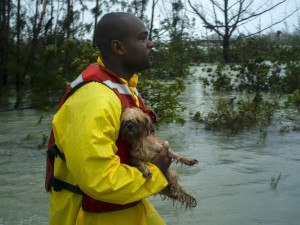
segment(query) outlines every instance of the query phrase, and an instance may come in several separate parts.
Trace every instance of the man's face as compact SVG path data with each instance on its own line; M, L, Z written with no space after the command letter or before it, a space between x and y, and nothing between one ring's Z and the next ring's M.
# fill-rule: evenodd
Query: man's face
M132 18L130 23L128 25L128 34L124 41L125 45L125 49L124 62L126 67L130 70L134 72L140 72L152 66L152 50L153 46L152 42L148 40L148 33L142 21L136 18Z

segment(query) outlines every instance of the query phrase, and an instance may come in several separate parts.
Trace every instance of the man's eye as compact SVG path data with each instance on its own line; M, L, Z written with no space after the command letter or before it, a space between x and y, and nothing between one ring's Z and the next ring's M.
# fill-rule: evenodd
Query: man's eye
M147 40L148 36L146 35L142 35L142 37L141 35L139 39L142 40Z

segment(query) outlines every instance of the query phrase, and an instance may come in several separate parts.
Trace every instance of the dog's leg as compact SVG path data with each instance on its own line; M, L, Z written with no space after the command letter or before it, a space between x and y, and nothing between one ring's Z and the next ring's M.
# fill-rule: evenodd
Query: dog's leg
M149 178L153 177L152 176L152 173L150 171L147 167L145 163L145 162L138 160L132 160L132 164L136 167L142 172L144 177Z
M183 205L185 205L185 207L190 209L196 207L197 203L196 199L192 196L190 195L178 184L179 176L176 171L172 168L169 168L166 174L166 178L167 178L169 183L167 187L160 192L161 195L171 198L173 201L177 201L181 203Z
M198 163L198 160L191 158L186 158L177 153L176 154L173 150L169 148L169 156L174 159L178 161L176 162L178 162L182 163L186 165L192 166Z

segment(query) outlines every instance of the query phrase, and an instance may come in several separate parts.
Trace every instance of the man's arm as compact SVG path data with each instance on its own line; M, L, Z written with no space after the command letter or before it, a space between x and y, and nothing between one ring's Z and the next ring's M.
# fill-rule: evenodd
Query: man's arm
M169 144L168 141L166 141L163 143L162 150L159 155L159 156L154 163L161 171L164 175L165 174L170 165L172 161L172 160L168 153L169 148Z

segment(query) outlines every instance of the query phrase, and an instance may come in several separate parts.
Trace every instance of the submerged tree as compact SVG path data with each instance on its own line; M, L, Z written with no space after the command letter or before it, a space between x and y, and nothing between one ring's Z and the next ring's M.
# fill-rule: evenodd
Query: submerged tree
M230 42L234 32L240 27L245 25L249 23L260 16L275 9L284 4L287 0L243 0L209 0L210 4L209 8L201 3L190 0L188 2L193 11L201 20L204 24L206 28L211 30L215 32L220 37L223 49L223 57L225 62L230 62L229 51ZM266 27L261 29L259 32L261 32L283 21L288 17L296 12L300 8L297 8L287 16L283 18L279 18L277 21ZM253 35L257 32L250 34L246 36Z
M2 0L0 4L0 65L1 63L0 72L0 89L6 85L7 84L8 76L7 68L8 60L9 48L8 50L10 32L11 8L11 0Z

